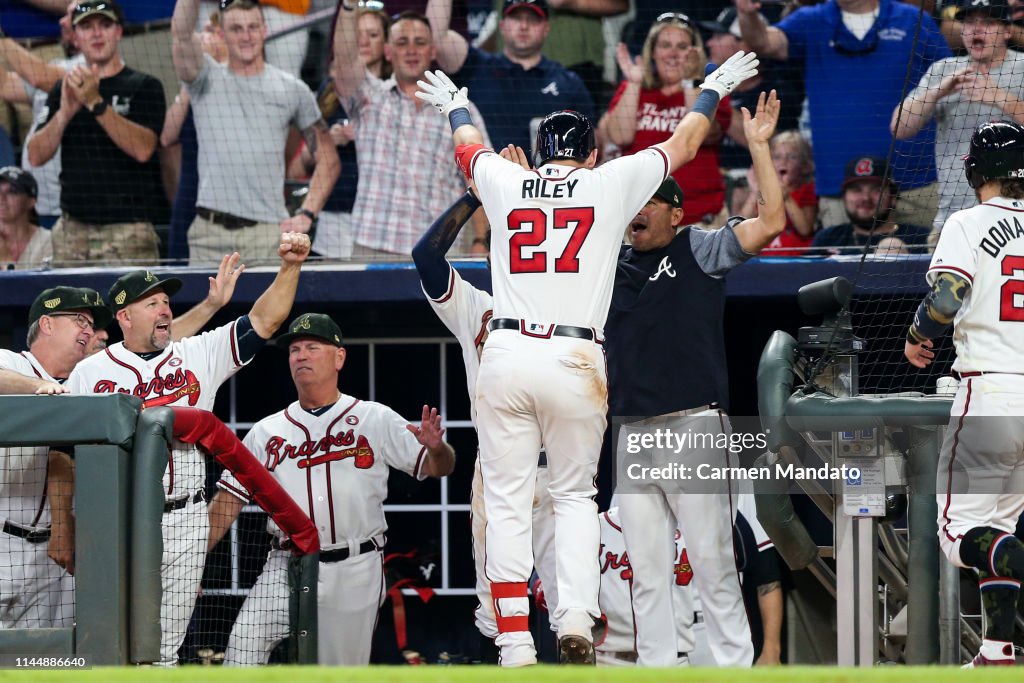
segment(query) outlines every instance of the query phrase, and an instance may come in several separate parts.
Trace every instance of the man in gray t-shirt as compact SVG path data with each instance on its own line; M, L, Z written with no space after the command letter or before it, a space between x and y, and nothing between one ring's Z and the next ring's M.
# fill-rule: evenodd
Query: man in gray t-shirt
M246 260L275 259L281 232L309 233L339 174L340 162L311 90L301 81L264 61L263 52L266 27L260 6L251 0L236 0L221 12L221 29L229 56L225 66L204 55L195 29L200 0L178 0L172 17L173 55L176 72L189 91L198 139L199 186L195 220L188 233L190 263L217 262L225 252L238 251ZM293 217L288 217L284 202L285 146L290 126L300 130L317 163L305 199Z
M927 71L918 85L893 112L891 126L894 136L900 139L910 139L934 116L937 123L935 155L940 186L939 207L929 242L934 243L948 215L976 204L976 198L964 175L962 160L969 151L971 135L979 124L1000 119L1024 121L1024 54L1008 49L1010 34L1009 12L1004 0L994 0L990 3L964 3L955 15L962 23L961 33L967 54L937 61Z

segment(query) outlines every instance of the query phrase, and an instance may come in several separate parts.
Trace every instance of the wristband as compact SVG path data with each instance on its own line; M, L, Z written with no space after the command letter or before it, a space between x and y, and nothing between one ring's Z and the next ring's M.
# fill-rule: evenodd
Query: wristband
M95 117L102 115L106 111L108 104L105 100L101 100L91 107L86 109Z
M915 328L913 325L908 330L906 338L907 342L913 345L918 345L927 340L927 338L923 337Z
M714 122L714 115L717 109L720 99L719 95L715 91L707 89L703 89L698 96L691 111L697 113L702 114L710 120Z
M318 216L314 213L308 209L301 207L295 211L293 215L295 216L302 215L308 217L311 221L312 226L317 224Z
M453 134L460 126L467 125L473 125L471 116L467 107L459 107L449 112L448 116Z

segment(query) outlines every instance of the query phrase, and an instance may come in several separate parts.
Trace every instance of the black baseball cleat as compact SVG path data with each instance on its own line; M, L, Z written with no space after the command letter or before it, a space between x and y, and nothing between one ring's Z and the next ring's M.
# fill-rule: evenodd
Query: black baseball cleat
M559 664L584 665L596 665L596 658L593 643L582 636L576 635L564 635L559 640Z

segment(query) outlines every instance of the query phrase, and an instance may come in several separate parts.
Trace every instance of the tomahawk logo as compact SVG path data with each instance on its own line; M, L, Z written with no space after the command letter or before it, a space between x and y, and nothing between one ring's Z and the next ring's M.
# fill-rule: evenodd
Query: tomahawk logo
M667 255L661 261L656 271L649 279L649 280L653 282L658 280L662 274L664 274L672 278L676 278L676 272Z

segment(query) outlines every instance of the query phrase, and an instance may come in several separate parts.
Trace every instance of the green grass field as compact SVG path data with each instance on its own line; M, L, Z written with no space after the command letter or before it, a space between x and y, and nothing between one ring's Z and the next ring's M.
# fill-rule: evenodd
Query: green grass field
M483 666L408 666L352 668L290 667L272 667L257 669L232 669L193 666L170 670L147 668L96 668L85 671L0 671L0 681L16 679L43 682L116 683L135 681L154 681L180 683L199 683L205 681L220 683L483 683L619 683L681 681L717 683L941 683L966 679L1019 683L1022 679L1022 669L997 667L978 671L963 671L955 667L915 667L891 666L862 669L827 667L779 667L770 669L738 670L698 668L682 669L640 669L539 666L524 669L506 670Z

